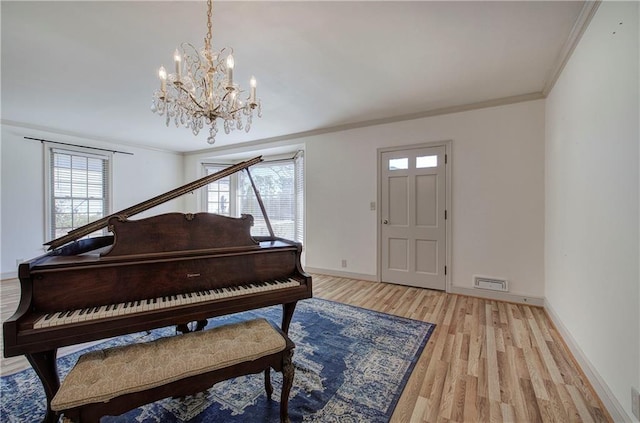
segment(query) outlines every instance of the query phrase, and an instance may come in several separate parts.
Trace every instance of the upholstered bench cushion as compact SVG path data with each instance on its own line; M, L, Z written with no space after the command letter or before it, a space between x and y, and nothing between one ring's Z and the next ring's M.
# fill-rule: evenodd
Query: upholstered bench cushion
M82 356L64 380L51 403L52 410L57 411L69 409L91 403L106 402L121 395L142 391L166 384L188 377L250 361L284 350L286 346L286 342L282 335L277 331L264 319L256 319L203 331L163 338L146 343L132 344L88 353Z

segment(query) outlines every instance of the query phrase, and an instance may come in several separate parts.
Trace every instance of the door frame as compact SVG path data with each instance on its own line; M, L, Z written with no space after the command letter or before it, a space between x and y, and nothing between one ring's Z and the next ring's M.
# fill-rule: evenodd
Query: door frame
M377 148L377 166L376 171L377 183L377 216L376 223L377 251L377 271L376 280L381 283L382 265L382 240L381 233L382 217L381 213L382 187L381 175L382 157L382 153L413 149L432 147L444 147L446 156L445 177L445 208L447 212L447 218L445 221L445 238L446 248L445 265L447 269L445 276L445 292L451 292L452 284L452 267L451 263L452 255L452 241L451 232L453 218L452 207L452 197L451 193L452 183L452 140L444 140L424 143Z

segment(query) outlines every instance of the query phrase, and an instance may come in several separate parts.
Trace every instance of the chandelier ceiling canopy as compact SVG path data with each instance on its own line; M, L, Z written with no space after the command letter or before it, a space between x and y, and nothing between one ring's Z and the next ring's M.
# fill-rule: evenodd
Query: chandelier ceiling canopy
M251 77L249 94L244 102L240 98L243 92L233 79L234 61L232 49L223 48L219 51L212 50L212 0L207 0L207 31L204 48L199 51L189 43L181 43L181 50L175 49L174 56L175 73L168 73L164 66L159 68L160 88L153 93L151 111L165 117L167 127L173 121L177 127L183 126L191 129L195 136L205 125L209 126L208 144L213 144L218 131L217 122L221 118L225 133L229 134L234 129L249 131L252 124L254 109L258 117L262 117L261 102L256 96L256 77Z

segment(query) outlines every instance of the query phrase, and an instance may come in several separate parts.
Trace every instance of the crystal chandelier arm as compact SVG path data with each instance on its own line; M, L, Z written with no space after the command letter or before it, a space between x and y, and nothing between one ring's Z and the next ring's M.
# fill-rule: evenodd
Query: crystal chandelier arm
M202 110L205 110L205 107L202 106L195 96L180 83L175 83L176 88L186 93L195 105Z

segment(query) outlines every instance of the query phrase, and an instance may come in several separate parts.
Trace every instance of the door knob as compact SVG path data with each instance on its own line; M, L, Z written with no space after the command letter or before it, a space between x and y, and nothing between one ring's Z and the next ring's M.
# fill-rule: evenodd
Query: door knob
M383 224L388 224L388 220L386 218L384 221L383 219Z

